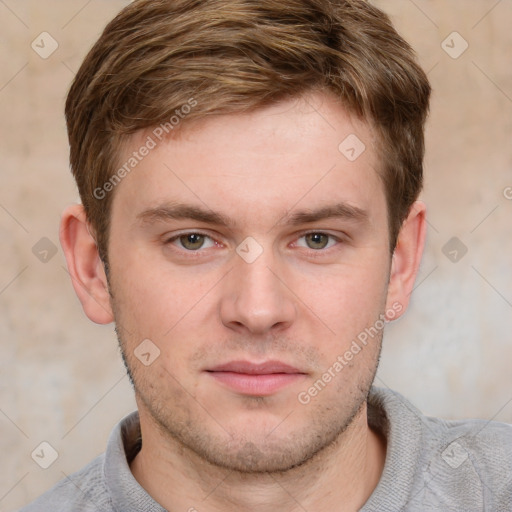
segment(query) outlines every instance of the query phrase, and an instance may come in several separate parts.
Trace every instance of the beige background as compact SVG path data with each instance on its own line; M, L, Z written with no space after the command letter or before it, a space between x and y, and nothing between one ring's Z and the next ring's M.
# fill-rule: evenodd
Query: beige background
M1 67L0 72L0 183L0 309L0 447L3 462L0 471L0 511L11 511L32 499L103 451L111 427L134 407L133 395L120 360L112 326L96 326L86 319L73 292L60 248L45 264L34 255L32 248L44 236L57 246L59 214L65 206L78 198L68 168L63 106L66 91L84 55L106 23L127 1L0 0ZM426 188L423 197L429 208L428 242L411 307L405 318L388 327L377 384L401 391L427 414L453 418L476 417L512 422L512 267L512 187L512 30L512 2L506 0L381 0L376 3L389 13L404 36L411 42L432 82L434 94L427 135ZM49 442L60 455L50 468L43 470L31 459L31 452L43 441ZM58 42L58 50L44 60L31 47L31 42L44 30ZM443 50L442 41L456 30L470 46L457 60ZM469 250L456 264L443 254L443 247L454 236ZM446 40L452 54L463 48L457 35Z

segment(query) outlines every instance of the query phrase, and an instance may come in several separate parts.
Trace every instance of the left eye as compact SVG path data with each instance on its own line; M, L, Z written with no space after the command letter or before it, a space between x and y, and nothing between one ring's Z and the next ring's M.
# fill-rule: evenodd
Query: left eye
M336 242L333 236L329 235L325 233L317 232L313 232L304 235L299 238L297 245L311 249L316 250L320 250L328 248L333 246ZM305 245L300 243L301 240L304 240Z
M215 245L213 241L209 236L199 233L188 233L180 235L173 238L167 242L172 243L178 242L181 247L189 251L195 251L206 248L211 247Z

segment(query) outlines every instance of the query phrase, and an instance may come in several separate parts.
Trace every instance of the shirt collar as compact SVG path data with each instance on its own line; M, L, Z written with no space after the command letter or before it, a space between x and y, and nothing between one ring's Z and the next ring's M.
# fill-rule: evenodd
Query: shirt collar
M142 488L133 475L130 469L129 464L140 448L140 426L138 412L134 412L127 416L115 427L110 436L106 451L104 468L106 484L109 490L113 508L117 512L166 512L163 508Z

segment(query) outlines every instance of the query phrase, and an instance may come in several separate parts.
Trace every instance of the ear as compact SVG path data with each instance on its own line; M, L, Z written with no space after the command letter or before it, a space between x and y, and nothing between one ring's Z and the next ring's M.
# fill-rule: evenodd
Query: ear
M60 230L60 240L66 259L69 273L72 279L72 284L85 312L89 319L98 324L107 324L113 321L113 317L107 280L103 264L100 258L95 240L90 233L83 206L78 204L67 207L62 216Z
M402 226L399 234L397 244L393 254L391 268L386 305L388 310L393 310L396 314L392 317L395 319L402 315L407 308L419 267L424 246L426 230L426 207L424 203L420 201L416 201L411 207L409 214ZM399 308L395 307L398 304L402 306Z

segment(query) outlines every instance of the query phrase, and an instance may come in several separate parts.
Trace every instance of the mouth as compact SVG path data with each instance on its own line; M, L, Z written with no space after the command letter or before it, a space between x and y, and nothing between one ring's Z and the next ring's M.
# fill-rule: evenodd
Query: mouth
M232 361L225 364L219 365L206 370L206 373L222 385L234 391L244 395L257 396L269 396L275 393L279 390L289 385L304 379L307 374L296 368L279 361L267 361L260 363L255 363L247 361Z

